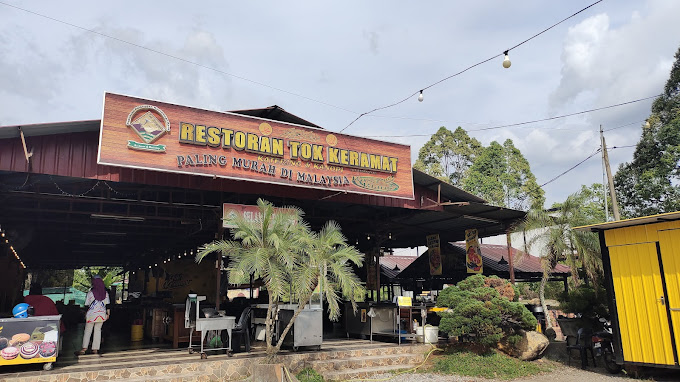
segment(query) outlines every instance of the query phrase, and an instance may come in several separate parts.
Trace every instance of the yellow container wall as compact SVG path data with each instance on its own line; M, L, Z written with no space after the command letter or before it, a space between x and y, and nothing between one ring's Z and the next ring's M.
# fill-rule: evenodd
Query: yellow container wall
M680 350L680 229L659 231L659 239L666 284L667 294L668 299L667 304L669 305L674 335L676 343L676 348Z
M656 247L656 243L642 243L609 247L614 288L617 301L617 308L624 360L630 362L670 365L675 363L670 337L670 331L665 306L661 304L658 298L663 295L663 289Z

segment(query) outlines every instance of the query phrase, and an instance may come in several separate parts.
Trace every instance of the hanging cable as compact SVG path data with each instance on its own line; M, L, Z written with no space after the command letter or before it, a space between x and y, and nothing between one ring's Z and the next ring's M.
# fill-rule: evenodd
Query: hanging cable
M510 68L510 61L508 57L508 52L532 40L553 28L574 17L601 2L605 0L599 0L595 2L554 24L530 37L525 40L502 52L470 66L458 72L437 81L413 93L401 100L385 106L375 108L369 111L360 114L339 132L342 132L348 128L365 115L370 114L376 111L382 110L396 106L406 101L415 95L420 93L418 100L422 102L422 97L424 91L450 79L466 72L471 69L502 56L505 56L507 60L507 67L504 59L503 67Z
M567 114L551 117L516 123L475 129L465 130L469 132L492 130L509 127L513 127L525 125L559 119L577 115L580 115L622 106L647 100L653 98L659 97L661 95L656 95L647 97L612 105ZM430 136L435 133L430 134L422 134L400 135L386 135L364 136L363 137L371 138L378 137L386 138L393 137L409 137ZM631 125L640 122L633 122L628 124L616 127L605 131L608 131ZM558 129L550 129L554 131Z
M231 73L193 61L139 44L135 43L110 35L49 16L14 5L0 1L0 4L56 22L66 25L107 38L145 50L205 69L224 75L228 76L290 95L327 106L353 114L359 114L359 113L348 109L293 92L241 76Z
M601 151L601 148L598 148L597 150L587 157L570 168L546 182L540 185L539 188L542 188L547 185L558 179L569 172L573 170L590 159Z

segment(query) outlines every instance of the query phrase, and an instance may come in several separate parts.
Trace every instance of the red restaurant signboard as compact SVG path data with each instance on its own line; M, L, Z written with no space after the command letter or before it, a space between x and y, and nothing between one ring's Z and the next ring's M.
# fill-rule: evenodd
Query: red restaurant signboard
M225 112L211 111L120 95L105 93L98 158L99 164L233 179L401 198L413 199L413 183L409 146L335 133L325 130Z

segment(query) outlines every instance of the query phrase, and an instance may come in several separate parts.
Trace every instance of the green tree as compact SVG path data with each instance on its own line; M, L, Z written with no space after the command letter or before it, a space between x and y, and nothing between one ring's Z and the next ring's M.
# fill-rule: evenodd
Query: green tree
M488 278L482 275L473 275L455 285L446 288L438 295L437 306L450 308L446 312L440 313L441 317L439 328L451 336L473 335L470 340L485 346L490 347L495 345L504 337L516 334L518 329L533 330L536 326L536 319L521 302L513 302L506 295L502 295L499 291L508 291L512 292L512 288L507 281L494 276Z
M571 268L573 278L578 286L579 280L578 269L583 267L586 275L590 280L597 281L602 271L602 263L598 237L595 233L574 231L572 227L591 224L599 222L583 208L588 200L589 193L577 193L569 196L563 203L557 204L555 208L548 211L533 209L529 211L525 220L518 228L525 231L534 230L535 234L526 244L528 248L538 244L545 249L545 254L541 258L543 269L543 274L539 290L539 297L544 311L548 311L545 302L545 288L551 274L558 262L566 262ZM552 321L546 316L546 328L552 328Z
M83 267L85 268L78 269L74 271L73 284L74 288L87 293L91 287L91 280L93 276L97 275L101 277L104 282L104 284L107 289L117 282L121 282L124 280L123 269L119 267Z
M492 204L517 209L526 210L531 207L542 208L544 200L544 192L538 185L528 162L514 145L511 139L507 139L502 146L494 141L487 147L483 151L476 159L463 182L463 188L485 199Z
M524 210L531 208L542 208L545 200L544 192L539 186L530 168L530 164L522 154L520 150L515 147L512 140L507 139L503 145L506 161L508 168L505 180L505 187L506 206L517 209Z
M247 283L251 276L262 280L269 294L269 304L265 320L267 345L265 363L271 363L280 349L284 339L298 316L319 284L323 296L327 297L329 313L332 318L337 318L340 310L338 302L341 296L353 302L356 291L361 291L362 287L358 279L351 270L352 263L361 267L363 256L352 247L348 246L336 223L330 221L318 234L311 232L307 223L302 218L304 213L296 207L288 207L277 212L270 202L259 199L257 203L260 217L254 220L247 220L241 216L235 216L228 222L237 228L231 230L233 240L219 240L203 245L198 252L195 260L199 262L212 252L218 252L229 259L228 269L230 283ZM290 296L297 307L293 317L283 331L277 342L273 342L274 324L282 298Z
M471 138L463 128L459 127L453 132L442 126L420 150L418 158L413 166L417 169L454 185L460 186L462 181L466 176L471 165L482 150L482 146L480 142L474 138Z
M642 128L642 135L636 146L632 162L621 164L614 178L616 191L621 207L623 215L627 217L636 217L680 210L680 169L678 165L680 161L680 47L675 55L675 61L665 86L663 94L656 99L652 106L652 112L648 120L650 128Z

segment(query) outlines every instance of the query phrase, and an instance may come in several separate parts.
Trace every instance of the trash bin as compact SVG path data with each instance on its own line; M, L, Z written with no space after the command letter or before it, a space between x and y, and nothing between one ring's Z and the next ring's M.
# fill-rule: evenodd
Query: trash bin
M435 344L438 343L438 326L434 326L426 325L425 328L425 343L431 343Z
M142 341L143 339L143 325L139 324L135 324L131 325L131 341L134 342Z

